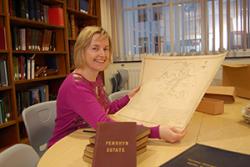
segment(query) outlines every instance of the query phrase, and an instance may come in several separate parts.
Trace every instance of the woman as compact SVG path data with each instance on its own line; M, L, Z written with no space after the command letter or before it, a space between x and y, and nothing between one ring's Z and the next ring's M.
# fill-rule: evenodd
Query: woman
M131 98L135 95L139 88L134 89L126 96L120 99L110 103L103 88L103 83L99 73L104 70L110 64L112 46L110 38L107 32L100 27L94 26L88 26L83 29L76 40L74 51L74 58L75 70L70 74L66 78L60 87L57 99L57 117L55 121L55 128L52 136L49 142L48 147L52 146L56 142L77 129L90 126L96 128L98 122L112 122L113 120L109 118L108 114L113 114L127 104ZM179 132L173 128L161 126L154 127L151 127L151 131L150 138L161 138L169 142L177 142L184 136L184 132Z

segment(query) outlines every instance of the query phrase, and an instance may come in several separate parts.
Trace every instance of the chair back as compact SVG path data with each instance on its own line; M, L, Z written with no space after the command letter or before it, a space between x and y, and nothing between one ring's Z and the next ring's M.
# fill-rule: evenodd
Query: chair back
M113 93L108 96L110 101L111 101L111 102L124 96L128 94L130 90L121 90L117 92L115 92Z
M0 166L3 167L36 167L38 162L40 158L36 151L29 145L25 144L16 144L12 146L0 153Z
M36 151L40 156L47 150L47 143L53 132L54 126L55 126L56 110L56 101L46 101L48 102L44 102L33 105L23 110L22 115L27 133L28 135L29 141L31 145Z

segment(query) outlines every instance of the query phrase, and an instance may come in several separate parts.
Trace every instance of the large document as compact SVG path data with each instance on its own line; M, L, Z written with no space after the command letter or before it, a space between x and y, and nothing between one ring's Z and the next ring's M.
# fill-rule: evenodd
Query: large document
M166 125L177 128L183 131L191 119L193 114L204 94L214 77L225 57L226 53L220 53L222 54L210 55L188 56L144 56L143 61L140 78L140 83L141 87L139 92L133 97L127 105L114 115L114 118L119 121L134 121L147 126L162 125Z

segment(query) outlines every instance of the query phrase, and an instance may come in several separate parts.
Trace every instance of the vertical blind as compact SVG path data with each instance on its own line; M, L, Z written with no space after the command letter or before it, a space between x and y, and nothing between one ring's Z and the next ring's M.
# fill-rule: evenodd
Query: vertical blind
M112 2L115 9L111 15L112 19L116 25L112 25L112 36L116 36L113 42L117 46L114 53L114 61L123 61L140 60L140 56L143 54L174 54L183 55L201 53L211 53L219 51L228 50L229 52L228 57L250 57L250 40L249 23L250 13L249 8L250 4L249 0L119 0L121 1L113 0Z

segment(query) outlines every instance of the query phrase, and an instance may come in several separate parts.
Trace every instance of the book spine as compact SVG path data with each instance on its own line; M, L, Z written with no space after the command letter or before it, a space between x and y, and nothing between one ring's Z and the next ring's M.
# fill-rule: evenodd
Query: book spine
M60 7L49 7L48 10L48 23L52 25L60 26L64 26L64 22L63 9Z

